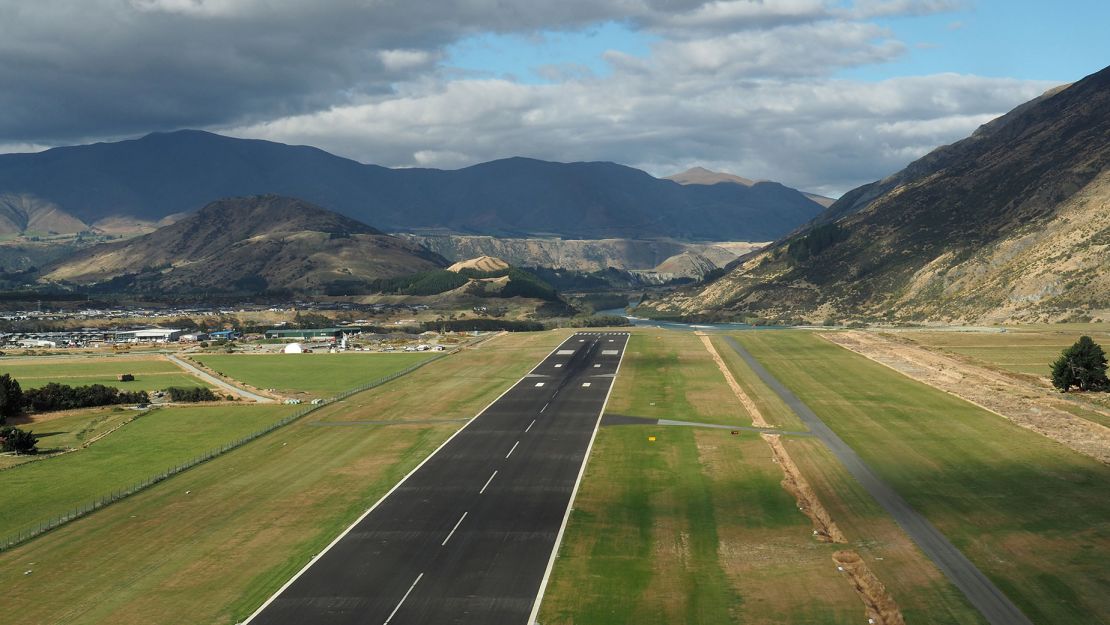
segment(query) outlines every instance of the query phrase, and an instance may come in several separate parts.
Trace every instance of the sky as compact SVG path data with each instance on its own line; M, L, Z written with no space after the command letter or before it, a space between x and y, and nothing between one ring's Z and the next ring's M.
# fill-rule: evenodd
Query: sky
M615 161L664 176L697 165L833 196L896 171L932 149L967 136L979 125L1052 88L1100 70L1110 59L1110 3L1103 0L714 0L314 0L0 0L0 153L36 151L55 146L134 138L152 132L195 127L233 136L315 146L356 160L389 166L456 168L515 155L561 161Z

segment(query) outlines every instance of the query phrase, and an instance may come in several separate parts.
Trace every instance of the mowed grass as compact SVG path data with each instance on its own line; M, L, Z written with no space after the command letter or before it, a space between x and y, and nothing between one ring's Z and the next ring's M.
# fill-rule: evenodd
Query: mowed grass
M1105 591L1110 581L1110 468L947 394L914 381L806 332L754 332L735 335L765 366L804 401L912 505L932 521L1036 623L1104 623L1110 620L1110 602Z
M652 330L633 333L629 340L620 374L620 388L635 388L635 392L613 393L606 412L630 416L735 425L750 425L750 418L743 414L733 394L699 338L691 333L665 330Z
M293 407L277 405L169 407L151 411L84 449L9 469L0 474L0 536L7 536L63 514L85 503L124 488L262 428L294 411ZM55 427L47 421L43 430Z
M5 624L57 623L130 625L215 623L228 624L243 620L348 525L463 423L328 427L329 422L386 419L469 419L559 344L562 334L536 333L498 337L478 348L454 354L393 382L326 407L300 421L0 556L0 583L5 589Z
M193 356L194 360L224 375L261 389L271 388L285 392L301 392L312 395L328 396L369 383L432 357L433 353L380 353L348 352L335 354L321 353L299 354L208 354Z
M616 425L600 431L538 620L543 624L636 625L755 623L859 623L864 609L848 584L833 573L832 548L811 539L809 520L797 510L794 500L779 484L783 475L771 461L768 446L753 434L731 437L727 431ZM658 438L649 444L649 434Z
M0 362L0 373L7 373L19 381L22 388L26 389L42 387L51 382L75 386L100 384L128 391L155 391L173 386L184 387L207 387L205 383L168 361L160 358L145 358L110 356L80 358L37 358L5 359ZM117 380L117 375L127 373L135 375L135 381L123 382Z

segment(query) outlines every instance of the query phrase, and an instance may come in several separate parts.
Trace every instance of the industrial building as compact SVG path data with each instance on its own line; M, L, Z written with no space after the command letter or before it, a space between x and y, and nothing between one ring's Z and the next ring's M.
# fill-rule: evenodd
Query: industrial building
M337 328L321 328L317 329L272 329L265 332L266 339L278 339L301 340L315 339L336 340L340 338L345 331L350 331L349 329Z

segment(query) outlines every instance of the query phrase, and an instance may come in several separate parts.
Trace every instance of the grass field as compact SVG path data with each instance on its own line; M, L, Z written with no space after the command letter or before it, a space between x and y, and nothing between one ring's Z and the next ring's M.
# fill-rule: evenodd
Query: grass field
M965 356L990 366L1007 371L1032 375L1049 380L1051 363L1058 357L1063 349L1073 344L1082 334L1073 332L1038 332L975 333L939 332L908 332L899 334L920 344ZM1095 338L1109 349L1110 340Z
M53 623L173 624L234 623L243 619L374 501L462 424L458 423L381 426L366 425L328 426L330 422L381 419L467 418L473 416L559 343L559 333L538 333L500 336L476 349L460 352L383 386L326 407L289 426L0 556L0 587L4 587L5 623L13 625Z
M740 341L821 417L914 507L930 519L1036 623L1103 623L1110 620L1110 603L1104 590L1110 586L1110 571L1105 564L1110 558L1110 468L949 395L913 381L871 361L805 332L755 332L736 335Z
M153 410L86 448L75 452L11 468L0 475L0 535L5 536L64 513L81 504L127 486L257 430L294 411L292 407L277 405L255 406L170 407ZM53 422L43 423L40 435L59 430Z
M19 381L22 388L38 388L52 381L73 386L101 384L129 391L145 390L149 391L158 390L173 386L186 387L198 387L207 386L204 382L188 374L169 361L159 358L105 356L82 358L24 358L0 360L0 372L10 374ZM130 382L119 382L116 375L130 372L136 379Z
M846 579L836 573L831 554L844 546L817 542L811 535L812 525L780 483L783 476L766 443L753 434L731 435L728 431L674 427L616 426L600 429L538 620L545 625L784 623L828 624L865 622L863 605ZM855 548L872 560L871 564L915 623L979 623L975 614L880 510L858 491L830 456L807 439L790 439L791 454L819 478L813 482L825 500L836 500ZM706 422L723 415L735 422L749 422L706 351L682 350L694 336L682 333L653 331L634 336L609 406L633 405L638 394L663 394L663 388L686 389L696 381L699 391L717 400L686 408L685 419ZM684 352L684 364L665 375L654 375L659 353ZM762 410L771 414L773 402L762 396L754 398ZM851 503L838 503L843 492ZM707 362L715 376L705 372Z
M690 333L659 330L637 332L630 338L621 372L620 388L637 388L636 392L614 393L606 411L621 415L736 425L750 425L750 418L737 412L735 397L723 380L722 375L698 337Z
M261 389L271 388L285 392L302 392L310 395L329 396L370 382L432 357L432 353L377 353L349 352L336 354L321 353L303 354L240 354L196 355L195 360L224 375Z

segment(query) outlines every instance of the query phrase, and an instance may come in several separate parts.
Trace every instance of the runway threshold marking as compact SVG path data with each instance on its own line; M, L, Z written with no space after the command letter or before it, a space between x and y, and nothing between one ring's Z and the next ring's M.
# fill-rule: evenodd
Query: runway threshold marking
M490 477L479 492L479 494L483 494L499 471L494 470Z
M383 625L388 625L404 603L423 576L423 573L420 573L408 590L401 599L400 601L384 622Z
M441 544L441 546L445 546L450 539L466 517L469 511L463 513L463 514L447 536Z
M515 442L513 446L505 457L507 459L510 457L515 450L519 444L519 440Z
M529 431L534 424L536 423L536 419L533 419L531 423L526 427L525 432L525 433L529 432Z

